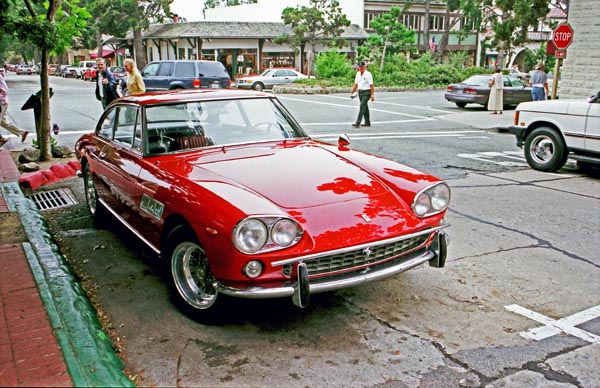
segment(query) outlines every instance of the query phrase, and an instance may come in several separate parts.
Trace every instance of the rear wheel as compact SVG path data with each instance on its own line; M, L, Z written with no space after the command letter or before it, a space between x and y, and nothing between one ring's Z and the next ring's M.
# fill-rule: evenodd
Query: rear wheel
M541 171L548 172L556 171L563 167L567 160L568 154L563 140L555 130L547 127L539 127L532 131L527 137L525 141L525 156L529 165L534 169Z
M88 209L94 220L98 224L102 224L105 220L106 216L106 212L99 200L98 197L94 182L93 177L88 164L86 163L83 171L84 187L84 191L87 205Z
M455 102L456 106L460 108L464 108L467 104L463 102L456 102L456 104Z

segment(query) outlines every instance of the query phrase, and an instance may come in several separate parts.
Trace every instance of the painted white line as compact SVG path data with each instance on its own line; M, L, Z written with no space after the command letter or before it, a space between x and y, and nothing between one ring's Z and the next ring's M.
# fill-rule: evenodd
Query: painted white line
M505 161L491 160L481 153L471 154L465 153L463 154L457 154L457 156L462 158L466 158L483 162L496 164L508 167L516 167L527 166L527 164L525 163L509 162Z
M423 131L401 132L355 132L347 133L350 137L359 136L392 136L415 135L436 135L457 134L461 135L471 133L477 133L480 131L470 131ZM311 135L311 137L334 136L340 133L330 133L328 134L319 134Z
M309 123L305 122L298 122L303 126L343 126L349 128L347 129L355 130L355 128L350 126L349 120L344 122L320 122L322 123L314 122ZM426 118L424 119L408 119L404 120L382 121L371 121L372 126L379 124L390 124L405 123L418 122L433 121L437 120L430 118Z
M277 97L281 100L285 100L305 102L306 103L323 105L340 107L350 109L357 110L359 109L358 105L353 104L353 105L338 104L316 101L309 101L302 99L293 98L287 97ZM384 110L375 108L371 104L370 111L386 113L390 114L415 118L428 121L436 121L436 119L430 118L428 117L409 114L393 111Z
M600 343L600 336L594 334L578 328L576 326L600 317L600 305L588 309L557 320L548 317L518 305L514 304L504 307L509 311L516 313L543 324L544 326L531 329L525 332L519 333L522 337L538 341L561 333L562 332L576 337L591 343Z
M427 106L415 105L404 104L393 102L385 102L383 98L376 98L376 102L380 103L394 106L398 106L417 109L425 110L435 112L440 112L446 114L456 113L456 112L439 109L433 108ZM333 95L323 95L323 97L347 100L347 97L337 96Z

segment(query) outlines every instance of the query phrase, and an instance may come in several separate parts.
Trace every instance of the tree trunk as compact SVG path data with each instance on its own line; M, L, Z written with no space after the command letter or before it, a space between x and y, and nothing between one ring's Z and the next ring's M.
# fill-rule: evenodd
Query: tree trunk
M52 159L50 139L49 140L51 116L50 115L50 96L49 89L48 66L48 61L49 57L48 53L48 49L44 48L42 50L41 70L40 74L41 92L41 113L40 117L36 117L36 132L40 154L39 161L46 161Z
M144 50L142 38L142 29L138 27L133 30L134 52L134 59L139 69L143 69L146 66L147 62L146 56Z

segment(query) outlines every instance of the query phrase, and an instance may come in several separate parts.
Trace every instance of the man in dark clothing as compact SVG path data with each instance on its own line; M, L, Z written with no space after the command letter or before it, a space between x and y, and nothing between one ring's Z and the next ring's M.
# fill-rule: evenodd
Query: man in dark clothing
M119 97L116 88L117 82L114 76L106 67L105 60L103 59L98 59L96 62L98 67L97 74L97 78L95 94L97 99L102 102L103 108L106 108L111 102Z

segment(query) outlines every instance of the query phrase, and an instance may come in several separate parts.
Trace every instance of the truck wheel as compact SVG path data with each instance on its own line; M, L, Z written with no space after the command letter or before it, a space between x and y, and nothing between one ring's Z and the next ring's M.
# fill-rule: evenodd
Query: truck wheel
M532 131L527 137L525 141L525 156L529 165L534 169L539 171L550 172L556 171L563 167L567 160L568 154L566 147L563 140L556 131L548 127L539 127Z

